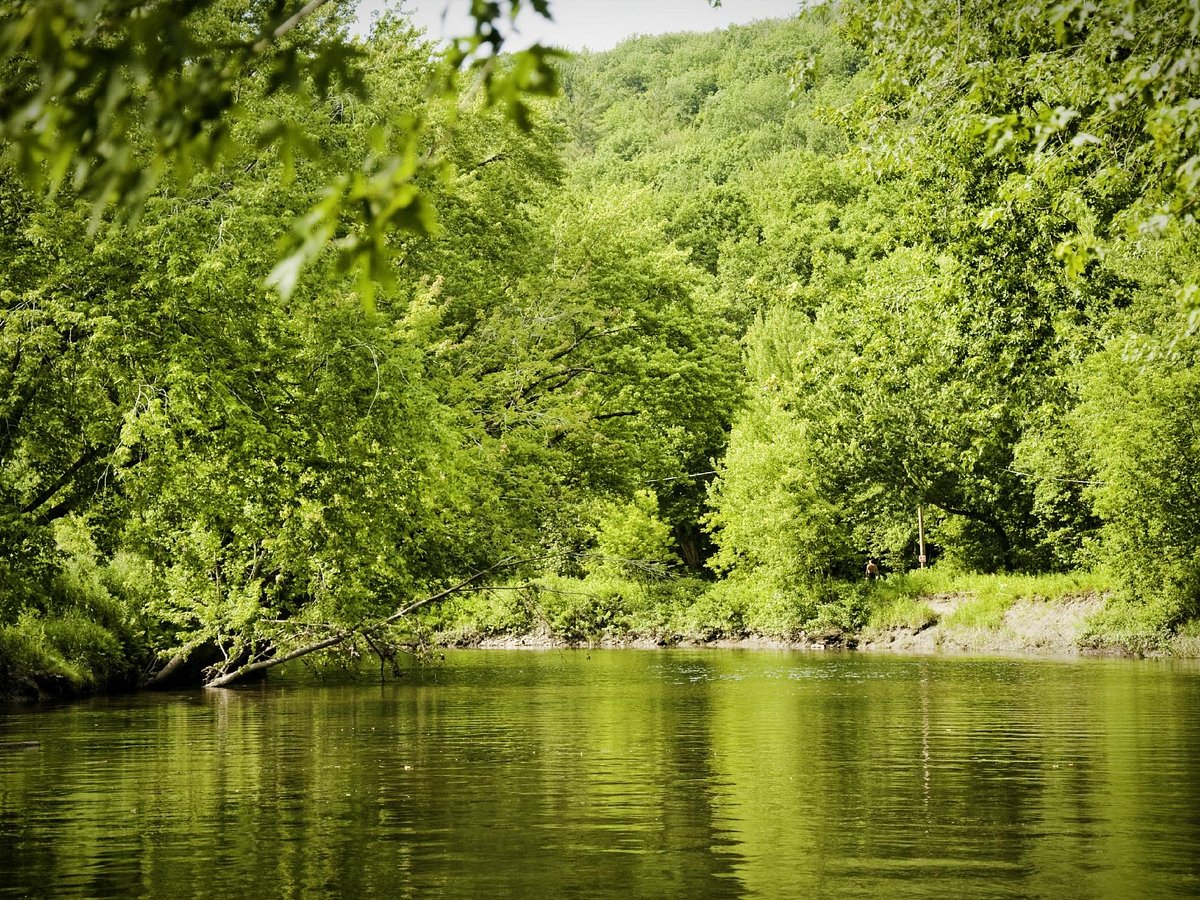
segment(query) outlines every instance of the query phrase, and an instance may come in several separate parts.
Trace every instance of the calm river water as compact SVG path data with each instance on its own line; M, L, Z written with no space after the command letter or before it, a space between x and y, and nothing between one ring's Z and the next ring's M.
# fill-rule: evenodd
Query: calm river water
M312 684L296 674L237 690L116 697L45 708L0 707L0 741L41 741L40 750L0 752L0 896L513 897L1162 897L1200 894L1200 668L1195 663L928 658L728 650L458 652L388 683Z

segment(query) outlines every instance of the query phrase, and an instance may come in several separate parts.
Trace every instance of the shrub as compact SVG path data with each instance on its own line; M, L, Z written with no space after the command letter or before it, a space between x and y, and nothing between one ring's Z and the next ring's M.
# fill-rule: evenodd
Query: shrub
M1128 653L1141 654L1159 651L1168 645L1171 635L1170 624L1173 614L1168 601L1148 601L1120 597L1109 601L1100 611L1089 620L1080 641L1081 647L1089 649L1118 649Z
M14 695L34 697L91 690L120 683L130 675L121 643L109 630L75 612L61 618L45 617L31 610L22 614L16 623L0 628L0 683L6 684Z
M868 615L868 624L871 628L879 630L904 629L916 631L934 624L938 621L938 616L928 604L917 599L906 597L897 597L879 605L873 605Z
M641 490L637 492L632 500L622 504L608 503L600 505L595 533L597 556L588 567L592 573L616 573L629 578L641 579L662 577L677 561L670 527L659 518L657 497L652 491Z
M675 620L678 633L703 640L713 640L725 637L738 637L746 633L745 618L745 592L743 586L730 580L714 584L687 607L679 612Z

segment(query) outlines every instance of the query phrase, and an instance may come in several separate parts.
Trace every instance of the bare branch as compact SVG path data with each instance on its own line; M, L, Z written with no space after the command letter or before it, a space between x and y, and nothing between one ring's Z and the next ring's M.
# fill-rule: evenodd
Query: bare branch
M265 36L254 45L253 50L255 54L262 53L272 41L279 39L295 28L305 19L325 4L330 0L310 0L305 6L274 29L269 39Z

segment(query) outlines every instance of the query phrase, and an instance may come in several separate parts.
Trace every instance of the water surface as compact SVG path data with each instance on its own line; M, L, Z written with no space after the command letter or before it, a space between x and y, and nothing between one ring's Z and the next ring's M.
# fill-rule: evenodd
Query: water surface
M41 741L41 750L0 753L0 896L315 896L946 897L1159 897L1200 895L1200 667L1160 661L952 659L723 650L459 652L388 682L311 683L302 671L247 689L100 698L48 708L10 707L0 709L0 741Z

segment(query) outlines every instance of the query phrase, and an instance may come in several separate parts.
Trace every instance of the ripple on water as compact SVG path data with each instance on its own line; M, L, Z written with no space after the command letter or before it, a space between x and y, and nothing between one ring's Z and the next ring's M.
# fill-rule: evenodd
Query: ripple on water
M568 653L457 653L398 682L308 685L294 679L244 691L128 697L13 711L0 719L4 740L39 740L41 751L0 756L0 896L429 894L706 896L1183 896L1200 893L1200 680L1194 671L1127 661L1040 662L705 650Z

